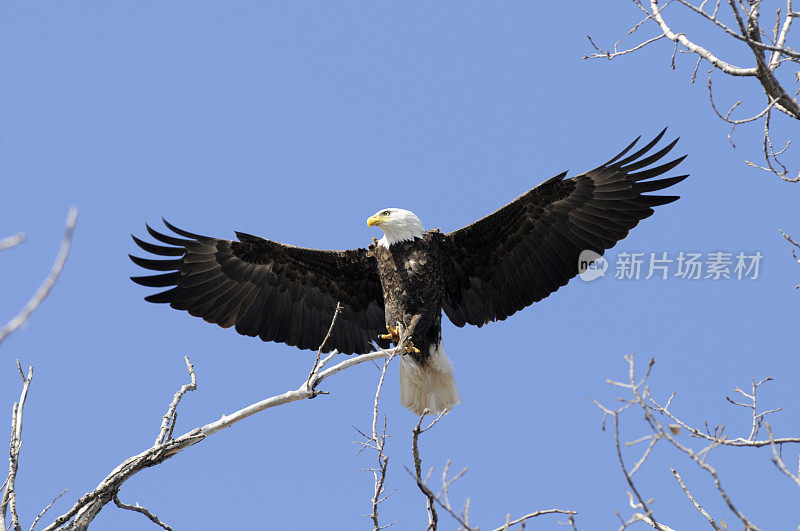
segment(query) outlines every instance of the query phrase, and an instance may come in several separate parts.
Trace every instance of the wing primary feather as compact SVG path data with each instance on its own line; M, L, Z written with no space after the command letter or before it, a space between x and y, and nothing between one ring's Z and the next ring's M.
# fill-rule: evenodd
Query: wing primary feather
M159 275L129 277L132 281L140 285L148 287L162 287L178 285L181 278L180 272L173 272Z
M671 151L677 143L679 139L677 138L660 150L653 154L623 167L623 170L629 173L649 165L661 159L665 155Z
M179 287L174 287L172 289L145 297L144 301L155 303L167 303L171 302L172 298L180 289Z
M667 128L664 128L657 136L646 145L639 150L633 154L622 160L616 161L615 166L621 167L631 162L636 160L651 149L651 148L657 144L666 132Z
M659 166L628 175L629 180L636 182L660 175L667 172L675 167L686 158L685 154L684 156Z
M170 223L164 218L162 216L162 221L167 228L180 235L189 238L196 240L203 239L207 238L207 237L189 232L179 228Z
M185 249L182 247L170 247L153 244L142 240L131 234L132 240L142 249L153 254L164 256L180 256L185 253Z
M637 143L641 139L641 135L636 138L626 147L619 153L611 159L600 166L603 167L609 166L630 151Z
M633 186L637 192L642 193L650 192L664 189L674 185L684 180L689 175L683 175L674 177L640 182Z
M651 208L648 214L641 219L648 217L653 214L652 207L659 206L673 202L680 198L680 196L660 196L644 195L639 199L642 203Z
M167 244L179 246L183 247L186 243L190 243L194 240L188 240L174 237L163 234L155 230L146 223L145 225L147 231L151 236L157 240Z
M183 260L156 260L138 257L133 255L129 255L129 258L136 264L143 268L158 271L177 271L180 267Z

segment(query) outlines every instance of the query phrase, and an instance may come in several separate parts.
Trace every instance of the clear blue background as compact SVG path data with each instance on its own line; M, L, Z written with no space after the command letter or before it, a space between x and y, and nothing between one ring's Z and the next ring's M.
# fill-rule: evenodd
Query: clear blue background
M365 245L376 232L365 227L366 217L385 206L400 206L417 212L428 228L456 229L501 206L536 184L566 169L578 174L606 160L636 135L652 136L667 124L688 157L680 168L693 176L679 185L680 201L661 208L614 251L759 251L765 256L758 281L574 281L558 293L500 324L443 331L464 402L435 429L422 437L423 467L436 466L434 485L447 458L471 470L450 490L454 505L471 498L470 520L486 529L537 508L577 508L582 530L618 527L615 511L630 513L611 438L589 397L611 404L617 394L604 380L626 378L625 353L658 359L651 382L657 397L679 390L673 409L692 423L725 423L729 435L749 433L749 417L723 400L752 377L775 376L763 395L765 406L787 408L772 420L775 433L798 436L796 313L800 272L777 228L800 235L797 188L742 164L758 158L760 126L737 130L735 151L707 102L703 65L697 86L687 81L695 60L679 55L677 71L669 70L670 44L662 43L616 61L583 61L589 33L603 44L619 39L639 15L629 4L505 2L493 5L469 1L417 5L368 2L5 2L0 10L0 159L2 166L0 236L25 231L27 243L0 256L1 321L9 320L28 299L52 264L69 205L81 208L72 255L52 295L25 328L4 342L0 358L0 401L8 415L21 387L14 359L36 368L25 415L23 454L17 485L20 511L27 523L63 488L71 489L49 516L63 513L124 459L152 445L171 395L186 379L184 354L196 364L199 388L182 402L178 431L182 433L262 398L294 388L304 380L314 355L282 345L261 343L142 299L149 291L127 280L139 272L126 256L136 249L128 234L143 235L145 219L159 226L161 215L191 231L231 238L235 229L310 247L351 248ZM329 396L268 411L226 430L126 483L119 496L128 503L141 502L177 529L367 529L373 453L358 454L356 427L368 429L378 370L364 364L325 383ZM713 452L711 458L737 505L765 530L797 526L795 487L772 467L767 450ZM706 526L675 484L667 465L675 466L707 509L731 523L707 476L664 445L637 478L660 520L680 530ZM383 403L389 419L389 488L398 490L380 510L386 523L399 519L399 529L421 529L426 519L423 499L403 466L410 466L410 431L416 419L399 405L396 365L387 380ZM151 529L144 517L108 506L95 521L98 529ZM754 80L716 83L723 104L753 95L752 111L764 100ZM638 412L623 420L627 440L647 433ZM541 517L533 527L556 530L558 517ZM797 126L778 119L777 131L790 139ZM442 514L442 529L456 525Z

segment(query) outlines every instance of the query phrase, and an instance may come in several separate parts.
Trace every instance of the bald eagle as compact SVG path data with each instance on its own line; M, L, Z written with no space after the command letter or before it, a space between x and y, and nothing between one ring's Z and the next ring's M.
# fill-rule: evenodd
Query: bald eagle
M227 329L233 326L238 333L305 349L320 348L339 302L342 308L325 350L357 355L398 344L404 347L400 360L401 403L413 413L448 411L460 402L451 364L444 351L441 333L442 311L458 328L468 324L479 326L505 318L554 292L579 273L579 256L585 249L601 254L624 238L639 221L653 214L653 207L673 202L678 196L644 195L674 185L688 176L684 175L652 180L677 166L685 156L654 167L676 144L677 139L654 153L650 152L666 132L628 156L638 138L605 164L569 179L565 172L549 179L493 213L461 229L448 233L425 229L419 218L408 210L386 207L367 219L368 226L381 228L384 237L365 248L341 251L301 248L238 232L238 242L193 234L163 221L174 236L146 228L159 245L132 237L143 250L169 259L131 258L138 266L161 273L131 278L140 285L168 289L144 298L151 303L164 303Z

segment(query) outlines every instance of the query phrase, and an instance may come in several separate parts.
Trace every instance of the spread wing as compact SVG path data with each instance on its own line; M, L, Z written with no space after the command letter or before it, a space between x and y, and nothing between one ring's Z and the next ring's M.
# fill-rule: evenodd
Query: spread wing
M587 249L601 254L621 240L643 219L653 214L653 207L673 202L678 196L648 195L644 193L665 189L683 180L687 175L651 180L677 166L686 156L657 166L652 166L673 148L678 139L651 155L651 150L663 136L665 129L653 141L629 156L625 156L637 142L638 138L613 159L595 169L572 178L565 178L566 172L544 182L497 211L460 230L444 235L444 245L449 248L450 261L447 267L443 309L454 325L461 326L467 323L480 326L491 321L502 320L525 307L546 297L579 273L579 254Z
M339 251L316 250L286 245L243 233L237 233L238 242L192 234L165 223L167 227L182 238L160 233L147 226L149 234L164 245L149 243L132 236L137 245L149 253L170 258L165 260L131 256L132 261L143 268L163 273L131 278L135 282L148 287L171 288L145 298L148 302L163 303L225 328L234 326L238 333L305 349L318 349L324 340L339 301L343 308L324 351L336 349L344 353L363 353L375 350L373 342L387 348L388 343L377 336L385 331L383 296L374 256L366 249Z

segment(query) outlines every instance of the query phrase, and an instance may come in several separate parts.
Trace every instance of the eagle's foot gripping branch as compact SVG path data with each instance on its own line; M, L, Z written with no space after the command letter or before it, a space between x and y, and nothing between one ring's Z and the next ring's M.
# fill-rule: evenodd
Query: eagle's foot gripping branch
M395 344L400 344L400 327L395 328L388 324L386 327L389 333L378 336L382 339L387 339L391 340Z
M405 345L404 347L407 354L419 354L420 350L414 346L412 342L409 340Z

